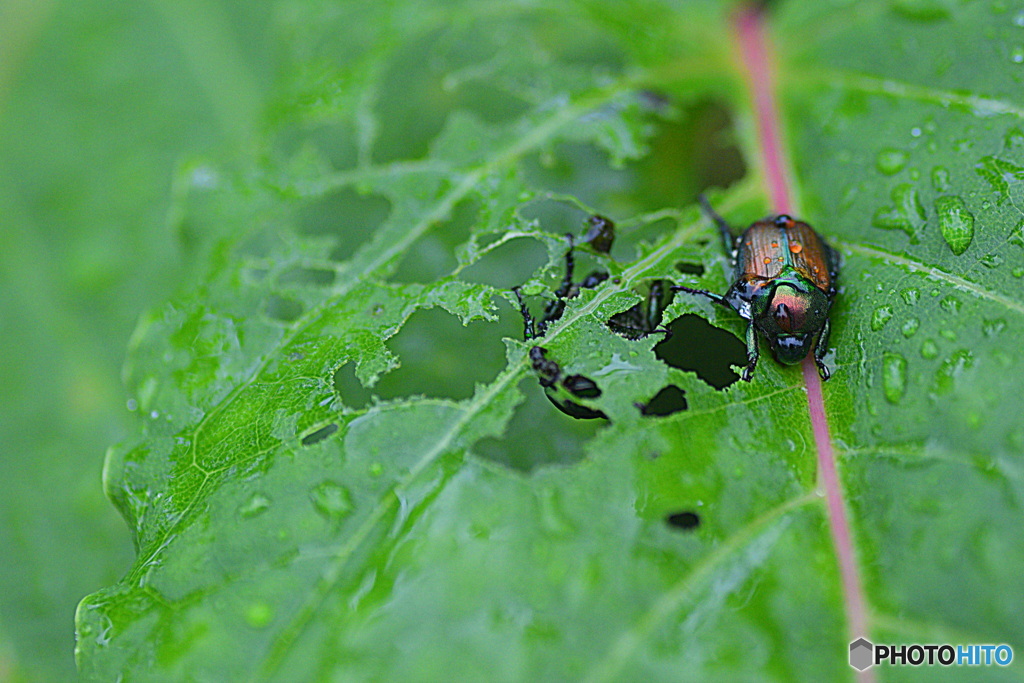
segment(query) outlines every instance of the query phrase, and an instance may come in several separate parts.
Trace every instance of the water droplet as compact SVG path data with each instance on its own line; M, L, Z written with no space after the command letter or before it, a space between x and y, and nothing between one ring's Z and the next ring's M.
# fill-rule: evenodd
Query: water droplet
M245 518L251 518L256 516L267 510L270 506L270 499L266 496L260 493L253 493L249 499L239 510L239 514Z
M1011 186L1024 181L1024 168L1008 161L992 156L985 156L974 166L975 172L987 181L995 193L999 195L999 203L1003 202L1010 197Z
M1005 319L1001 318L995 318L997 319L983 321L983 331L986 336L992 337L998 334L1006 327L1007 323Z
M871 329L876 332L882 329L894 315L893 310L891 306L886 305L878 308L873 313L871 321Z
M883 369L882 373L883 389L886 400L893 404L898 404L905 394L906 390L907 362L903 355L887 352L883 356Z
M941 234L955 255L960 255L964 253L972 241L974 234L974 216L969 212L965 203L959 196L942 196L935 200L935 208L938 215Z
M1016 64L1020 64L1024 63L1024 46L1015 46L1011 51L1010 56L1012 62Z
M983 265L990 269L994 269L1000 266L1003 261L1002 257L997 254L990 254L981 258L980 261Z
M1019 247L1024 247L1024 219L1019 223L1018 223L1010 234L1008 240L1010 244Z
M908 160L908 156L906 152L890 148L886 148L879 152L876 158L876 167L882 173L889 176L894 175L904 168Z
M353 507L348 490L341 485L332 481L324 481L313 489L310 494L314 506L318 513L330 521L338 520L350 513Z
M910 132L911 136L915 138L920 137L922 134L922 129L919 127L913 127Z
M1011 149L1022 147L1024 147L1024 132L1018 127L1012 127L1007 132L1004 139L1004 146Z
M938 356L938 348L934 341L930 340L925 340L922 344L920 353L924 359L932 359Z
M902 290L901 295L905 303L910 306L916 305L920 298L920 294L919 289L913 288Z
M957 337L956 333L952 330L948 329L942 329L939 334L945 339L951 341L956 341Z
M949 170L941 166L937 166L932 169L931 177L933 189L937 192L947 192L951 189L950 175Z
M917 318L909 318L904 323L902 327L902 333L904 337L909 338L913 336L919 328L920 323Z
M962 304L959 299L952 295L943 298L940 302L940 306L949 313L955 314L959 312L962 306Z
M1019 278L1024 277L1024 267L1017 267L1012 270L1011 273L1014 277Z
M938 394L948 394L953 390L956 379L962 374L964 370L970 368L973 364L973 356L967 349L962 349L957 351L949 358L942 363L936 373L935 389Z
M954 152L963 153L969 151L973 145L973 141L968 138L961 138L953 141Z
M1024 28L1024 9L1015 15L1013 19L1013 23L1015 26Z
M260 629L267 627L273 619L274 615L272 607L267 603L263 601L258 601L251 604L246 608L245 615L246 622L250 627Z
M374 477L380 477L383 473L383 465L379 462L374 462L369 465L368 470L369 474Z
M904 183L897 185L890 194L895 206L880 207L872 217L872 224L876 227L884 229L895 229L903 231L911 238L911 242L917 242L916 233L923 228L926 222L927 214L916 189L911 184Z

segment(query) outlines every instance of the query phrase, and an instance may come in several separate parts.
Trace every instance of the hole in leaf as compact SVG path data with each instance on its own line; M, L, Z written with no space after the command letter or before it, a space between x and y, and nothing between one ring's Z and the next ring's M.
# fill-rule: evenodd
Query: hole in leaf
M266 314L273 319L289 323L294 321L301 316L304 310L303 304L297 300L277 295L272 295L268 297L266 307Z
M331 423L309 434L302 438L301 442L303 446L309 446L317 443L329 437L338 431L339 427L337 423Z
M459 279L468 282L486 284L499 289L509 289L528 280L547 260L547 251L542 243L533 238L518 238L502 244L483 256L476 262L461 272Z
M512 315L502 316L499 324L476 321L464 327L459 318L442 309L437 308L415 311L396 336L386 342L400 360L401 367L383 376L375 388L375 393L382 398L387 399L417 394L458 399L468 398L472 395L476 384L492 381L505 365L505 347L500 341L502 336L518 336L521 328L515 323Z
M428 32L418 39L407 41L392 59L378 90L379 95L374 110L379 130L376 137L372 156L375 162L384 163L400 159L422 158L428 154L430 141L442 130L446 119L453 106L453 94L444 87L444 72L439 61L433 57L450 38L443 30Z
M698 276L703 276L705 269L702 264L696 263L679 262L675 264L675 268L682 273Z
M666 516L665 521L669 526L683 530L692 530L698 527L701 521L700 517L697 513L690 511L682 511L669 514Z
M585 455L584 450L586 442L596 434L602 425L602 421L574 419L554 409L534 376L527 376L518 386L525 397L510 421L502 438L485 438L474 445L473 452L479 457L524 472L548 465L568 465L580 461Z
M595 207L604 215L613 216L616 212L605 211L610 196L633 186L633 176L628 170L610 168L607 153L595 145L578 143L565 143L555 145L543 152L525 157L522 165L527 184L536 187L542 187L555 194L563 194L576 197L586 205ZM588 214L576 207L561 202L549 201L533 203L523 209L523 215L529 218L538 218L545 230L551 232L579 234Z
M746 365L746 347L735 335L712 325L696 314L685 314L670 323L671 336L655 345L654 350L656 356L669 365L685 371L693 371L704 381L717 389L721 390L739 379L739 375L731 369L730 365Z
M297 221L301 232L311 236L334 235L338 241L329 258L341 261L347 260L380 226L387 218L391 210L391 203L381 195L361 194L350 188L343 188L313 200L298 209Z
M638 406L641 413L646 416L667 416L682 411L686 410L688 406L685 397L685 391L674 385L668 385L659 391L648 403Z
M368 405L373 397L373 392L364 386L355 375L355 362L348 362L337 369L333 376L333 387L343 404L351 408L359 409Z
M415 248L407 251L391 280L399 282L431 282L448 275L456 268L457 264L454 254L456 246L466 241L479 213L479 203L467 200L459 203L453 209L449 219L439 224L432 226L428 232L416 242Z
M677 108L673 119L651 116L652 122L656 124L654 135L648 142L649 154L627 166L636 176L636 181L631 184L633 190L628 199L637 207L637 211L651 211L666 206L684 206L691 203L698 194L710 187L728 187L745 176L746 171L742 156L735 142L734 128L727 108L716 102L706 101L694 103L675 103Z

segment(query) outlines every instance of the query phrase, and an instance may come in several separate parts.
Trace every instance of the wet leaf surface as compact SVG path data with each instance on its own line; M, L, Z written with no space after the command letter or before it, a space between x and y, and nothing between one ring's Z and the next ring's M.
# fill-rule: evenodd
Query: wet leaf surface
M104 484L133 531L139 557L121 581L84 599L78 610L78 661L84 676L180 679L471 679L500 673L505 679L814 679L847 677L846 607L817 478L815 449L801 374L763 355L753 381L712 386L699 371L666 363L656 350L660 333L632 340L610 330L606 321L641 302L654 279L724 292L727 284L717 233L692 204L650 206L643 199L653 175L640 164L666 120L686 119L689 103L713 100L730 113L749 172L711 200L738 227L769 214L726 5L704 1L677 8L631 3L547 6L289 6L280 26L292 67L277 90L258 161L241 174L223 173L213 201L182 200L189 224L235 226L211 251L203 286L150 314L137 329L126 374L141 417L141 438L108 455ZM798 209L843 255L825 398L874 637L883 642L1024 642L1019 616L1022 417L1017 340L1024 331L1024 215L1021 68L1010 55L1023 35L1013 13L975 2L927 12L906 3L778 3L769 21L777 52L780 99ZM592 213L613 217L626 244L577 267L608 269L612 278L572 299L542 341L549 360L598 384L601 395L585 400L609 419L585 429L552 408L542 418L513 286L542 299L560 280L566 232L582 235ZM694 297L675 296L663 320L694 314L742 339L740 318ZM521 241L541 246L525 282L497 254ZM686 407L655 418L637 409L671 385ZM534 455L521 410L545 425ZM670 104L652 108L652 92Z

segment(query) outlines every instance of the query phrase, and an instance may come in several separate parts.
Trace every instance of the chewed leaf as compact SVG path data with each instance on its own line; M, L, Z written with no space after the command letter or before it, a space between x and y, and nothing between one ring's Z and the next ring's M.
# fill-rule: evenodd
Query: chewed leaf
M1020 67L1007 57L1021 37L1014 14L983 3L775 3L759 20L771 36L781 122L750 106L733 3L453 3L285 4L280 34L290 57L258 164L188 208L190 225L235 226L208 254L202 286L144 319L135 334L126 376L143 418L138 441L108 454L104 485L136 535L138 558L121 581L84 599L77 613L79 667L85 678L182 680L609 680L828 679L849 677L850 625L863 622L867 638L886 643L1007 643L1024 648L1021 512L1024 411L1016 409L1024 332ZM710 197L735 230L769 214L756 134L773 125L782 132L797 213L841 252L824 398L843 497L831 508L819 494L819 461L802 374L763 353L752 382L736 381L745 358L745 320L703 298L664 295L673 283L723 294L728 286L721 236L691 201L711 178L730 177L718 138L739 140L749 176ZM743 125L710 131L697 113L710 101ZM531 313L549 323L533 340L521 341ZM853 529L834 532L835 506L844 509ZM665 198L685 175L683 207ZM617 232L588 236L598 216ZM680 162L692 172L665 176L660 169ZM563 277L575 243L574 279Z

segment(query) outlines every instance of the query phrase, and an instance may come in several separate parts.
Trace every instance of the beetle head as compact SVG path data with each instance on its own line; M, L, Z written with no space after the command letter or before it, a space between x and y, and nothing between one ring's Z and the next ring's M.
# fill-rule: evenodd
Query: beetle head
M777 360L785 364L798 364L807 356L827 318L828 300L825 293L813 286L804 288L789 282L781 282L774 288L758 320L758 326L766 337Z

